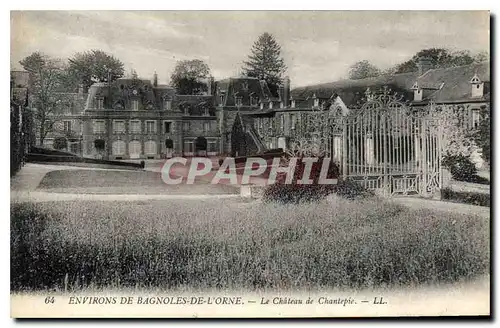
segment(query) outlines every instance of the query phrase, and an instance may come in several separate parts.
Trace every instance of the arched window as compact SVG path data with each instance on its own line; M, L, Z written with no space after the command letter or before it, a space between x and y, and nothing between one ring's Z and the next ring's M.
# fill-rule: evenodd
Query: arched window
M136 140L133 140L129 142L129 150L130 158L139 158L141 154L141 145L140 141Z
M149 140L145 142L145 154L148 155L153 155L157 154L157 149L156 142L153 140Z
M117 140L112 143L112 154L115 155L124 155L126 150L126 145L124 141L120 140Z

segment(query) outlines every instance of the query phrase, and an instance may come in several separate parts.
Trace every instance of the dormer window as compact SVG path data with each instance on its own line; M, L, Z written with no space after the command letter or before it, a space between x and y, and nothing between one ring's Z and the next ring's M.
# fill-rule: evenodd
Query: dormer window
M315 107L319 107L319 99L315 97L314 99L313 106Z
M414 91L414 101L422 101L423 92L421 88L419 87L417 82L415 82L411 89Z
M474 98L479 98L483 96L484 94L484 84L479 78L476 73L470 81L472 88L471 92L471 96Z
M258 102L258 98L254 95L251 95L250 98L250 102L251 106L256 106Z
M189 115L189 106L185 105L184 108L184 115Z
M97 97L95 100L96 105L96 109L103 109L104 107L104 98L102 97Z
M167 111L170 111L171 109L172 101L169 99L164 99L163 102L163 109Z
M243 98L241 97L236 97L236 105L237 107L241 107L243 104Z
M209 109L206 105L203 110L203 115L205 116L209 116Z
M293 100L291 102L291 108L295 108L296 106L296 102L297 101Z
M133 111L138 111L139 107L139 101L135 99L136 100L132 100L131 105L133 106L131 106Z

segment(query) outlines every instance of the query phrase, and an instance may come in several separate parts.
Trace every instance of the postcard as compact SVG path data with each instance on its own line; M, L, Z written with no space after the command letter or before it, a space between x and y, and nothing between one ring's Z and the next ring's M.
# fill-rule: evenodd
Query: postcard
M289 318L490 316L491 229L490 165L491 153L490 12L483 11L11 11L10 132L11 136L10 273L11 318Z

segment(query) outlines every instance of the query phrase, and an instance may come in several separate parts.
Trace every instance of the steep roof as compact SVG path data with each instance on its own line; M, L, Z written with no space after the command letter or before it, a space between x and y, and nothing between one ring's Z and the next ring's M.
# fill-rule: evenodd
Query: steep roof
M472 87L470 81L476 75L486 86L490 81L490 61L476 63L469 65L448 68L438 69L433 69L428 71L417 79L418 86L424 89L424 100L433 100L437 102L445 102L470 100ZM482 99L489 99L490 95L489 88L485 88L485 95Z
M237 77L221 80L216 82L215 85L217 97L216 101L217 105L221 105L220 95L224 94L224 101L223 106L236 106L236 97L242 97L242 106L251 106L251 96L256 98L260 101L276 101L279 99L272 96L268 86L266 82L253 77L248 77Z
M418 77L418 72L413 72L402 74L384 75L376 77L357 80L343 80L296 88L291 91L292 99L296 99L296 107L302 107L306 108L312 106L312 98L314 95L321 100L326 100L335 95L340 96L343 102L349 107L355 106L364 98L367 87L373 91L377 91L387 85L393 92L397 92L404 95L406 99L413 99L411 87Z

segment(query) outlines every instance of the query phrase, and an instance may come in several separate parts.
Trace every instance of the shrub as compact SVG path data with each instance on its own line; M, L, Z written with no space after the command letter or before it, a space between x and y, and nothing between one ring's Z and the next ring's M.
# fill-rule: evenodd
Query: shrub
M371 197L375 194L356 182L351 180L338 180L338 183L334 185L321 184L311 185L287 184L279 184L277 183L267 187L264 191L262 200L265 202L275 202L285 204L293 203L294 204L318 201L323 199L330 194L335 194L347 199L357 199Z
M313 163L309 177L314 182L308 185L296 183L304 176L305 163L299 158L294 172L294 176L290 184L286 184L286 174L282 174L278 175L276 183L266 188L263 195L263 202L293 203L297 203L317 201L323 199L328 195L334 193L344 198L351 199L373 196L373 193L354 181L350 180L344 180L340 179L340 171L339 167L335 162L331 161L327 173L327 178L332 179L337 178L337 184L319 184L319 180L324 157L318 157L317 161Z
M297 204L298 203L318 201L324 198L334 190L333 185L310 185L288 184L281 184L275 183L275 184L268 186L264 191L262 199L264 202L293 203Z
M462 192L453 191L451 188L444 188L441 194L443 200L449 200L449 201L473 205L490 207L491 197L489 193Z
M474 163L470 159L469 157L462 155L445 155L442 162L443 166L447 168L450 172L453 179L460 181L469 181L475 177L477 173L477 169Z
M64 137L57 137L59 138L55 138L54 141L53 145L54 149L59 150L66 149L67 147L67 139Z

